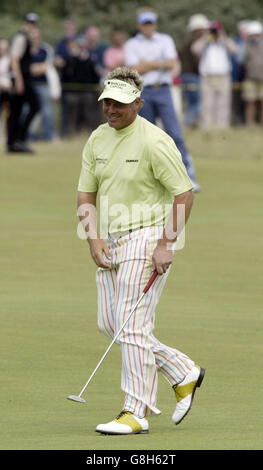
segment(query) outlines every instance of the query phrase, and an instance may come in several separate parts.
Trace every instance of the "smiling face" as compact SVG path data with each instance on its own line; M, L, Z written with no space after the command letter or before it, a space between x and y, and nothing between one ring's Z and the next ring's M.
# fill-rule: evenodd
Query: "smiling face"
M135 120L136 116L141 104L140 98L136 98L136 100L129 104L125 104L106 97L103 101L103 111L106 118L110 127L112 127L118 130L122 129L128 126Z

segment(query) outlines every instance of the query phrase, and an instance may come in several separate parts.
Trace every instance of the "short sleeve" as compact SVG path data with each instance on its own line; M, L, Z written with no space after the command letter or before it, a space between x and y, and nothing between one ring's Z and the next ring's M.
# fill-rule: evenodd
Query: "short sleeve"
M11 58L17 59L21 59L25 51L26 47L26 39L25 35L21 33L17 33L14 38L11 45L10 50L10 54Z
M171 36L167 35L163 35L163 43L165 47L164 46L164 51L165 59L176 59L178 56L177 50L174 42Z
M137 38L133 38L127 41L126 42L124 47L125 53L125 65L129 67L131 67L138 64L139 60L138 55L138 45L136 39Z
M152 169L154 176L166 189L171 195L175 196L193 189L193 184L187 173L184 163L183 163L181 155L174 142L169 136L165 135L156 141L152 147L151 145L151 153L150 158Z
M83 150L82 157L82 165L78 185L78 191L83 192L97 192L98 187L97 182L95 175L95 161L93 156L91 140L90 138L85 145Z

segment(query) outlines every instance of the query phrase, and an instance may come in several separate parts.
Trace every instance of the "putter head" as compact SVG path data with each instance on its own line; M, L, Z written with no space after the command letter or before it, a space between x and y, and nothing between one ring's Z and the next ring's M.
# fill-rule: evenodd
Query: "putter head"
M86 403L86 402L82 397L74 395L69 395L67 398L67 399L78 402L82 403Z

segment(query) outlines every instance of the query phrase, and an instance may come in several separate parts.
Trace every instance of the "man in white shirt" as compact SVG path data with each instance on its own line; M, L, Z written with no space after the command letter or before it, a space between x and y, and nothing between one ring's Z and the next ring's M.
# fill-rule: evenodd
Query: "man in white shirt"
M188 174L193 182L195 191L201 190L196 181L194 166L190 155L186 147L181 127L174 108L170 87L172 84L172 73L177 55L176 47L171 36L156 31L157 16L155 12L148 9L140 11L137 16L137 25L140 32L127 41L125 45L125 61L127 66L138 71L143 78L144 88L142 95L144 102L140 115L155 124L157 119L160 119L165 130L173 139L180 152Z
M200 125L202 129L215 128L228 128L231 124L231 102L232 92L231 65L230 54L236 54L238 51L237 45L231 39L227 37L220 22L214 20L210 26L210 30L203 35L192 44L192 52L196 54L200 57L199 67L200 79L201 107L201 116Z

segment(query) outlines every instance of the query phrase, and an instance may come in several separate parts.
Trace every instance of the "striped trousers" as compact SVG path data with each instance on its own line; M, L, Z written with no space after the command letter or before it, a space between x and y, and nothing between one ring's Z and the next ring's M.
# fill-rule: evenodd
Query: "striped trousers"
M159 414L162 412L156 407L158 379L157 374L159 370L172 386L181 382L194 365L193 361L183 353L158 341L153 334L155 317L155 310L165 284L169 271L158 277L145 295L120 335L117 342L120 346L122 355L122 366L121 387L125 394L124 408L142 418L150 412ZM163 229L162 225L139 229L129 233L110 236L106 241L111 253L111 269L98 268L96 275L98 294L98 329L112 339L119 330L144 289L153 271L152 262L152 254Z

